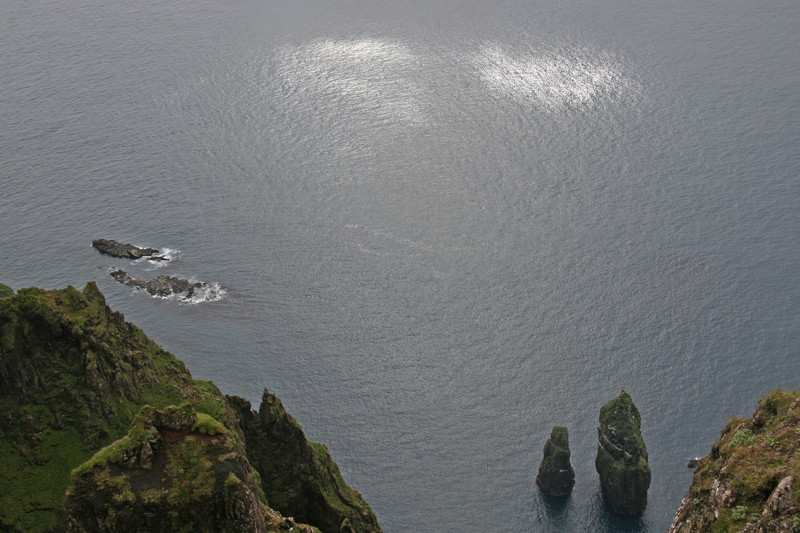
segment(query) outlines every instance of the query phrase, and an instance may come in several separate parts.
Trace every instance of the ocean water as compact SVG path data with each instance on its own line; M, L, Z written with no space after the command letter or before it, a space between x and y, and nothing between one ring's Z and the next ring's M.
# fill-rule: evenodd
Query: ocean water
M775 387L795 388L800 370L800 32L800 2L750 2L424 1L105 1L0 1L0 281L15 287L56 288L96 280L111 306L185 361L193 374L257 404L264 387L278 394L311 439L327 443L345 477L371 504L386 532L664 532L692 478L686 460L707 453L730 415L750 415L759 397ZM653 474L648 507L640 519L615 518L603 504L594 465L598 409L625 388L639 406ZM568 426L577 483L571 499L556 504L542 498L533 481L552 425ZM196 304L151 298L113 281L110 268L123 268L138 276L174 275L221 285L223 295ZM89 246L98 237L169 249L174 260L162 267L103 257Z

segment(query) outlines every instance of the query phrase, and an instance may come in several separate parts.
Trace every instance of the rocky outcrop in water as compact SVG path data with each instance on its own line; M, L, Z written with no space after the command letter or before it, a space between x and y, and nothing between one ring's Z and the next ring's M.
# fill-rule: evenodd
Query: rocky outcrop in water
M129 244L124 244L117 241L104 239L92 240L92 246L102 253L114 257L120 258L139 259L143 257L147 257L152 260L168 260L164 257L156 256L161 252L157 249L151 248L142 248Z
M537 484L547 496L557 497L566 497L570 495L575 482L575 474L570 462L570 453L567 427L556 426L552 429L550 437L546 442L543 453L543 457L536 480Z
M692 483L675 516L668 533L742 532L751 533L778 533L800 531L800 505L797 499L797 482L800 478L800 391L774 391L760 401L759 406L752 418L734 418L729 421L708 455L699 460Z
M137 289L144 290L154 296L166 298L176 296L186 300L190 300L214 290L214 286L205 282L193 281L170 276L162 275L150 280L135 278L123 270L119 269L110 273L114 279L123 284Z
M648 463L648 454L642 438L640 415L629 394L623 390L620 395L603 406L600 411L598 433L598 450L595 464L600 477L602 491L605 499L614 512L625 515L637 515L643 512L647 503L647 493L651 479L651 473Z
M222 395L213 382L194 380L181 361L157 345L119 313L110 310L94 282L79 291L71 287L61 290L22 289L0 301L0 532L33 532L68 531L86 533L117 531L241 531L276 532L301 531L380 533L378 522L366 502L346 484L324 446L306 441L302 431L273 395L265 394L267 401L258 414L251 413L246 399ZM304 515L305 527L289 518L293 501L329 502ZM266 485L273 494L285 494L284 500L264 496Z

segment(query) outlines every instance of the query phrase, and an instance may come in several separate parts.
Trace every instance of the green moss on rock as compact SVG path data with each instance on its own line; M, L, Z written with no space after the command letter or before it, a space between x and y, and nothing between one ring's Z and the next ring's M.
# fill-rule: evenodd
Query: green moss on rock
M0 283L0 298L4 298L10 296L14 294L14 292L12 288L4 284Z
M567 427L556 426L552 429L551 434L544 447L543 457L536 480L537 484L547 496L558 497L565 497L570 495L575 482L575 474L570 462L570 453Z
M315 525L325 533L339 533L345 520L349 520L350 527L359 532L381 532L378 521L367 503L358 492L348 486L324 445L308 441L298 423L284 408L276 396L264 390L259 412L251 411L249 402L239 398L229 397L231 404L238 405L237 414L247 442L247 456L260 472L264 491L270 506L303 522Z
M598 436L598 451L595 464L600 477L602 491L606 501L615 513L627 515L638 515L644 511L647 501L647 493L651 479L651 472L647 461L648 457L641 433L641 417L629 394L623 390L618 397L610 401L601 408L599 419Z

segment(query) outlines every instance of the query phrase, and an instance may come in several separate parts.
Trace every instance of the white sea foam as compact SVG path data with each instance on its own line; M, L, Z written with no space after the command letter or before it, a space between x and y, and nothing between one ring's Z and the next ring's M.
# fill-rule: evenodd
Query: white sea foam
M227 293L227 289L217 282L211 283L203 283L202 287L196 288L191 296L186 295L185 293L177 295L182 303L197 304L207 302L213 302L222 300ZM194 283L194 280L189 280Z
M144 270L148 271L152 271L166 266L181 256L181 251L176 249L166 248L161 248L159 253L154 256L158 258L157 259L152 256L146 256L132 262L132 264L139 264L146 265Z

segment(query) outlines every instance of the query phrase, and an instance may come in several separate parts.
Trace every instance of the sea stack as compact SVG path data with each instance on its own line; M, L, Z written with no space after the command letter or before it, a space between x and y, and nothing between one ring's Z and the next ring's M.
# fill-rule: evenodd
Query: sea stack
M551 434L544 447L543 457L536 480L537 484L545 494L549 496L562 498L570 495L575 482L575 474L570 462L570 453L567 427L556 426L552 429Z
M638 515L644 511L647 501L647 493L651 479L651 473L648 463L648 454L641 435L641 420L640 415L629 394L623 390L618 397L605 404L601 409L599 418L598 437L599 442L596 463L596 468L600 477L602 491L606 501L615 513L626 515Z

